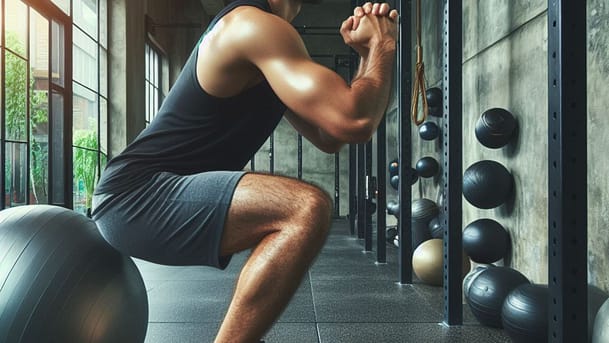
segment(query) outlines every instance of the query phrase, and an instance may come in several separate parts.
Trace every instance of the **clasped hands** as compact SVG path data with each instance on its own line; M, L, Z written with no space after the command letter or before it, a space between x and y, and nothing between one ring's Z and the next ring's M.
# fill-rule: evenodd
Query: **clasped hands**
M346 44L350 46L355 50L363 57L367 56L368 52L373 45L386 43L395 45L397 38L397 32L398 14L397 10L390 8L389 4L385 3L374 3L368 2L363 5L355 8L352 16L348 17L342 24L340 30L342 36Z

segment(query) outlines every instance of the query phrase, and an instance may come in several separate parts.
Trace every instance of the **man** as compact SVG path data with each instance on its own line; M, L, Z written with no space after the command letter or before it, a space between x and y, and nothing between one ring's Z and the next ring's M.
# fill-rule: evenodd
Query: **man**
M366 4L354 10L354 15L343 22L340 30L345 42L361 55L360 69L350 86L335 73L311 60L299 35L290 23L300 10L303 0L237 0L229 5L215 18L193 52L154 121L124 151L109 162L96 189L93 215L105 239L123 253L157 263L172 265L207 265L224 269L233 254L248 249L252 252L239 277L230 306L216 338L216 342L256 342L262 337L288 303L308 268L323 245L330 226L331 198L315 186L287 177L242 172L243 168L268 137L284 114L298 131L320 149L329 153L338 151L345 143L367 142L378 126L388 103L396 45L397 13L386 4Z

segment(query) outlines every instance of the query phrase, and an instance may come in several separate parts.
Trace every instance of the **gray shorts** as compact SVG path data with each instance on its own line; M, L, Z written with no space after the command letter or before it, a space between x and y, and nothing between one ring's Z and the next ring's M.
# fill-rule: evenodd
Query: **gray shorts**
M95 195L93 199L93 210L92 215L103 237L115 248L125 254L151 262L168 265L205 265L225 269L232 256L220 256L220 247L225 221L236 186L245 172L214 171L191 175L181 175L165 172L155 174L143 185L123 193Z

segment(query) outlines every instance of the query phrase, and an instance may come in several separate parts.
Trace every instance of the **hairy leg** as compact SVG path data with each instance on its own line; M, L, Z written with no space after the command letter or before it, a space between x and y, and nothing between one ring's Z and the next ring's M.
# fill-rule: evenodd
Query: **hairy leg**
M331 208L331 200L328 195L316 187L290 178L259 174L245 174L236 189L225 226L221 249L223 255L237 252L254 247L252 254L241 271L230 306L216 338L216 342L257 342L271 326L285 308L312 262L324 243L330 226Z

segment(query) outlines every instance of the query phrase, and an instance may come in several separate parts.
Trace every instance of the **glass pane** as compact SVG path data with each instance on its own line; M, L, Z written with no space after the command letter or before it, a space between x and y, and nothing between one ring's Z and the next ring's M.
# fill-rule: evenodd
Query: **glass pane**
M98 70L97 59L98 51L96 43L90 38L84 34L81 30L74 28L73 33L74 48L73 49L73 79L79 82L87 87L96 91L98 90L97 78L98 74Z
M54 3L63 11L67 14L70 15L70 0L50 0Z
M39 135L32 138L30 148L30 178L31 182L30 187L31 200L30 203L37 204L48 204L48 196L49 182L48 178L49 172L48 139L48 135Z
M64 26L61 24L54 21L53 20L52 27L52 82L63 87L64 85L65 61L65 45Z
M10 207L27 204L27 195L26 191L27 181L27 143L6 143L5 178L5 193L6 207Z
M19 57L7 51L5 57L6 66L5 73L6 111L6 138L12 140L26 140L26 115L27 93L27 62Z
M91 200L96 180L98 164L98 152L74 147L73 150L74 158L73 162L74 176L74 195L73 200L74 206L74 210L81 213L86 213L87 208L91 208Z
M51 168L53 176L51 180L53 184L52 203L55 204L65 204L64 185L65 187L64 176L64 129L64 99L62 94L53 91L52 96L52 135Z
M147 43L145 46L145 78L146 80L150 80L149 64L150 48L150 47Z
M73 17L75 25L76 25L96 40L97 40L97 32L98 28L97 21L97 0L73 0Z
M99 42L104 48L108 48L107 39L107 24L108 20L107 9L107 0L99 0L100 13L99 14L99 23L100 33Z
M21 0L13 0L5 2L6 10L5 14L6 18L6 34L5 38L6 42L6 47L20 55L25 57L26 53L27 27L27 7Z
M75 83L74 82L73 89L73 145L76 146L97 149L98 117L98 106L97 95L89 90ZM94 145L92 140L94 136L95 141Z
M150 85L148 81L145 81L145 98L146 110L145 108L146 114L146 122L149 123L150 123L151 118L150 109Z
M99 72L100 82L100 95L107 97L108 82L108 78L107 51L104 49L100 47L100 68Z
M108 150L108 106L106 98L100 98L100 146L101 152L107 154Z
M49 106L48 102L49 86L49 22L32 9L30 15L31 20L30 27L30 66L31 74L30 103L30 125L31 129L30 144L30 203L48 203L48 118Z

